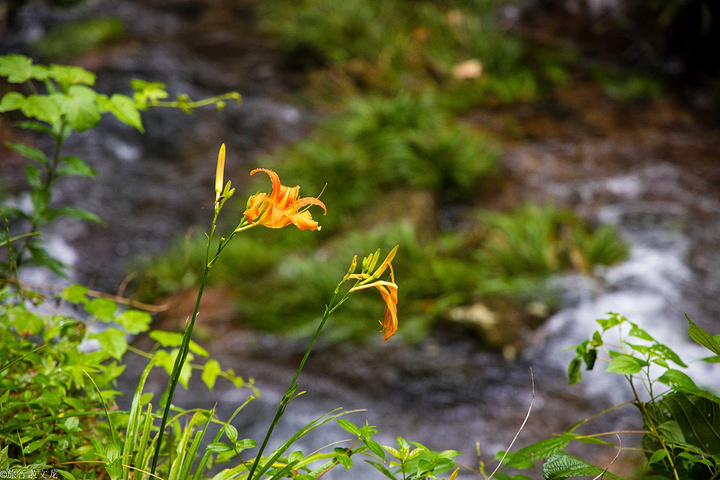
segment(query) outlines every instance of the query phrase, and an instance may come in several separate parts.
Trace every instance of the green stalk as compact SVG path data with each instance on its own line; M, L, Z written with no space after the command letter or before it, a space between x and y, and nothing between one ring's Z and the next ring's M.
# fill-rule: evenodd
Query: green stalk
M194 308L193 313L189 322L186 326L182 343L174 364L167 391L167 397L158 435L157 443L153 458L151 469L151 474L155 474L165 430L169 415L172 401L180 376L181 371L188 354L191 337L194 324L199 312L199 308L208 275L211 268L219 253L210 261L210 249L212 240L216 227L217 220L220 209L216 207L210 232L207 237L207 242L204 271L200 282L199 289Z
M282 398L272 422L267 432L255 459L248 475L247 480L252 480L263 453L276 426L284 414L286 408L290 401L294 398L294 394L298 387L297 381L302 370L315 344L331 313L337 309L348 297L350 293L346 293L340 301L333 305L341 286L346 282L344 278L336 288L330 301L326 306L323 316L302 359L288 388Z

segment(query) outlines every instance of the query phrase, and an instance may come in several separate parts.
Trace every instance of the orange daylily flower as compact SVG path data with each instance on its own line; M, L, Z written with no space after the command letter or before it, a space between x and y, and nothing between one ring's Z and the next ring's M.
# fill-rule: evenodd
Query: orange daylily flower
M378 289L386 305L381 323L382 325L381 333L385 333L382 344L394 335L398 328L397 307L398 299L397 295L398 291L398 286L395 282L393 268L391 262L395 255L397 248L396 246L388 255L379 268L370 276L366 274L351 274L349 278L364 279L378 278L388 267L390 271L390 281L386 281L378 280L371 283L361 284L350 289L351 292L373 287Z
M225 144L222 144L219 152L216 170L215 185L216 198L215 201L216 205L220 200L222 194L224 186L223 179L224 181L224 171L225 165L226 151Z
M251 176L258 172L266 172L272 181L271 194L259 193L250 197L244 215L250 223L262 225L271 228L283 228L291 223L295 225L301 230L318 230L322 229L312 218L308 210L311 205L320 206L326 214L327 210L323 202L314 197L299 198L299 186L289 187L282 185L276 172L268 169L258 168L250 172Z

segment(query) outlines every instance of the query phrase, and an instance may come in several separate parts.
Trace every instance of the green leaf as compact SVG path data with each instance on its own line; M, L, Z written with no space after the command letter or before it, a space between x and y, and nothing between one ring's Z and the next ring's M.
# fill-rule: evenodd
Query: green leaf
M60 297L72 303L78 304L83 303L87 301L87 296L88 288L81 285L74 284L65 288L60 295Z
M659 449L661 450L658 450L653 453L648 461L648 464L651 464L659 462L666 458L668 455L668 451L664 449Z
M644 366L646 366L645 362L626 354L621 354L613 358L612 358L605 372L620 374L621 375L632 375L641 371Z
M113 463L119 458L121 451L121 447L114 443L112 443L107 446L105 454L107 459L109 463Z
M55 95L51 96L41 95L30 95L25 100L20 108L22 112L26 117L35 119L46 122L52 125L57 125L60 119L61 113L61 108L58 99Z
M42 172L37 166L33 165L28 165L25 170L26 172L26 180L29 186L35 189L41 188L42 184Z
M680 432L675 435L684 438L685 442L701 449L704 453L712 455L720 454L720 403L700 396L680 393L665 396L661 401L646 405L648 413L654 423L670 427L669 422L674 422ZM668 434L672 432L662 432Z
M372 439L367 437L363 439L363 443L367 446L370 451L379 457L380 457L384 462L386 458L385 453L379 443Z
M545 439L524 447L515 452L514 456L518 458L520 457L524 457L532 461L543 459L548 457L557 452L563 450L570 442L573 436L566 436L561 436Z
M371 465L379 471L386 477L392 480L396 480L396 477L392 474L388 468L383 465L373 461L367 460L365 460L365 462Z
M564 452L556 452L543 464L543 475L546 480L560 480L582 476L591 476L595 477L603 474L604 470ZM619 480L619 477L606 471L603 475Z
M637 325L633 324L632 328L631 329L628 334L628 336L631 336L643 339L648 341L653 342L655 341L653 337L648 333L644 330L638 327Z
M89 334L88 338L97 339L100 345L100 349L106 352L116 359L121 360L128 346L125 332L115 328L109 328L101 332Z
M345 454L339 454L334 457L334 458L338 463L344 467L346 471L350 469L352 467L353 463L352 459L347 455Z
M71 85L94 85L96 78L95 74L80 67L73 66L59 65L53 65L49 66L48 73L49 77L53 79L60 84L63 91L67 91Z
M0 112L5 112L17 110L22 108L26 100L25 96L18 92L9 92L4 95L0 101Z
M17 143L5 142L5 146L10 149L19 153L25 157L46 166L49 166L49 161L45 153L38 149L22 144Z
M42 216L50 200L50 195L49 191L44 188L37 188L31 191L31 202L33 206L34 217L39 219L44 217Z
M223 428L225 434L230 440L233 443L237 441L238 433L237 429L232 425L230 424L225 424Z
M570 385L574 385L580 382L582 378L582 361L579 357L575 357L570 363L568 369L568 377Z
M26 56L20 55L8 55L0 57L0 76L5 77L9 83L22 83L30 79L33 75L32 60Z
M58 176L70 176L95 177L97 173L96 170L92 169L86 162L79 157L75 156L67 156L61 158L61 162L59 167L56 172Z
M255 440L251 439L247 438L249 439L244 439L234 442L235 450L240 451L256 447L257 446L257 442Z
M61 104L61 111L64 117L73 129L80 133L88 130L96 126L102 117L96 99L96 92L88 87L80 85L73 85L68 89L67 94L62 97Z
M350 433L359 437L361 437L362 433L360 429L350 422L344 419L339 419L335 421L337 421L338 425L346 431Z
M215 453L220 453L230 451L234 450L233 449L232 445L224 442L211 442L205 449L209 451Z
M86 311L91 315L102 321L106 322L115 321L115 313L117 310L117 304L111 300L100 298L95 298L86 303L85 306Z
M687 366L674 351L665 345L657 343L651 347L651 351L655 353L664 359L669 360L675 363L675 364L684 368L687 368Z
M69 206L47 209L45 213L45 218L49 221L53 221L56 217L61 216L83 220L105 226L106 222L96 214L81 208Z
M209 356L209 352L194 341L192 339L189 344L189 350L196 354L204 357L208 357Z
M711 335L706 331L694 323L686 314L686 318L689 324L689 336L697 343L706 348L715 354L720 356L720 343Z
M117 323L124 327L127 332L131 334L136 334L147 331L152 320L152 316L149 313L137 310L130 309L125 311L116 318Z
M150 338L156 340L161 346L166 347L176 347L182 344L183 335L179 333L175 332L170 332L158 330L152 330L149 334Z
M218 361L214 359L210 359L204 365L201 377L202 381L205 383L209 390L213 390L216 380L217 376L222 372L220 365Z
M140 113L133 99L124 95L119 94L115 94L110 97L107 107L108 111L120 121L138 130L139 132L144 133L144 130Z

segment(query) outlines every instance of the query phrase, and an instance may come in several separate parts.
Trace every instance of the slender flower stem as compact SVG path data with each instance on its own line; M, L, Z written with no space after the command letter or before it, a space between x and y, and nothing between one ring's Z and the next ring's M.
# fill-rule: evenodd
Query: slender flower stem
M269 440L276 426L282 417L289 402L295 397L294 394L298 386L297 381L302 370L315 344L331 313L337 309L348 297L350 293L346 293L336 304L335 300L338 294L340 288L347 279L343 279L338 285L325 309L323 316L302 359L288 388L282 398L279 405L274 418L267 432L255 459L248 475L247 480L252 480Z
M193 313L190 320L187 324L180 349L177 355L169 382L166 401L151 468L151 474L155 474L165 430L169 415L172 400L188 353L193 327L198 314L201 300L209 272L220 253L220 248L211 261L210 258L210 249L212 240L216 227L219 209L215 209L215 211L210 232L208 235L205 259L205 264L203 274L201 279Z

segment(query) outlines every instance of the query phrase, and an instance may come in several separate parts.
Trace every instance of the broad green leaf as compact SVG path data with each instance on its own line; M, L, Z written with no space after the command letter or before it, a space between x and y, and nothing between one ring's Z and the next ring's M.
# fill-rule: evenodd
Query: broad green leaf
M657 426L657 430L666 443L685 443L685 438L681 429L677 421L669 420Z
M345 454L340 454L335 456L335 460L341 465L345 468L346 471L350 469L353 465L353 462L349 456Z
M632 375L639 372L646 366L644 362L632 356L624 354L621 354L613 358L612 358L605 372L620 374L621 375Z
M116 318L117 323L124 327L127 332L131 334L136 334L147 331L152 320L151 314L138 310L131 309L125 311Z
M108 111L122 122L136 129L142 133L144 133L141 116L134 100L124 95L119 94L115 94L110 97L108 105Z
M213 390L216 380L218 375L222 373L220 365L218 361L214 359L210 359L204 365L201 377L202 381L205 383L209 390Z
M76 156L67 156L61 158L61 162L59 167L56 172L58 176L72 176L95 177L97 173L96 170L92 169L84 160Z
M248 438L249 439L244 439L234 442L235 449L239 451L248 449L256 447L257 445L256 441Z
M646 404L646 410L654 423L666 428L662 433L667 436L673 433L677 437L684 438L684 442L700 449L706 454L715 455L720 454L720 403L700 396L681 393L675 393L665 397L658 402ZM675 425L678 431L668 430Z
M101 350L108 353L114 358L118 360L121 360L128 346L125 332L115 328L109 328L104 331L88 335L88 338L97 339L100 345Z
M0 112L5 112L17 110L22 108L26 100L25 96L18 92L9 92L4 95L0 101Z
M543 475L546 480L560 480L582 476L590 476L594 477L602 475L604 470L598 467L577 458L564 452L556 452L543 464ZM608 472L603 474L608 477L620 480L619 477Z
M85 306L86 311L91 315L102 321L106 322L115 321L115 313L117 310L117 304L111 300L100 298L95 298L86 303Z
M112 443L107 446L105 454L107 459L109 463L114 463L118 458L120 456L121 450L120 446L114 443Z
M189 350L196 354L204 357L208 357L209 356L209 352L194 341L192 339L189 344Z
M150 338L156 340L161 346L166 347L176 347L182 344L183 335L179 333L175 332L170 332L158 330L152 330L149 334Z
M35 119L46 122L52 125L57 125L60 119L61 113L61 108L57 98L55 96L39 95L30 95L25 100L20 108L22 112L26 117Z
M0 57L0 76L5 77L9 83L22 83L30 79L33 71L32 60L26 56L13 54Z
M101 118L101 114L96 99L96 92L88 87L80 85L72 85L61 99L61 111L64 117L73 129L80 133L95 127L99 122Z
M24 446L23 450L21 451L25 454L29 454L37 450L42 446L46 444L48 442L43 438L39 439L31 442Z
M83 303L87 301L87 296L88 288L81 285L74 284L65 288L60 295L60 297L72 303L78 304Z
M567 436L563 435L542 440L519 449L514 455L517 458L523 457L533 461L546 458L557 452L563 450L570 442L573 436Z
M720 343L711 335L706 331L697 325L686 315L689 325L689 336L697 343L706 348L715 354L720 356Z
M48 70L48 76L60 84L63 91L67 91L71 85L94 85L96 78L95 74L79 67L62 65L51 65Z
M45 153L38 149L22 144L17 143L5 142L5 146L10 149L19 153L25 157L46 166L49 166L49 161Z

